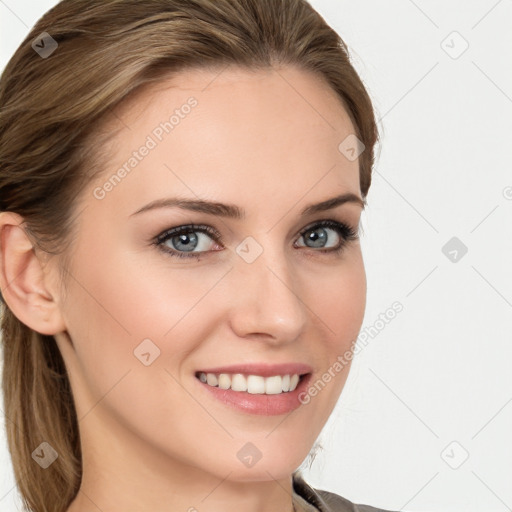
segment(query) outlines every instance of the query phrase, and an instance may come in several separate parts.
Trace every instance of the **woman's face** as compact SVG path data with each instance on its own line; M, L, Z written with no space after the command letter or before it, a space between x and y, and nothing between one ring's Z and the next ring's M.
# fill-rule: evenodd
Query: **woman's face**
M67 294L58 301L67 330L55 336L68 367L76 403L86 465L96 465L100 471L128 471L129 461L182 474L204 472L233 480L265 480L286 477L303 462L338 400L350 368L344 355L359 334L365 308L366 281L360 243L335 226L343 222L357 233L362 207L355 199L325 210L301 212L307 207L349 193L360 199L358 163L345 148L355 129L335 93L315 76L288 66L279 70L250 72L232 68L223 71L189 70L141 94L117 112L111 126L120 129L113 140L103 174L79 197L77 231L67 276ZM263 394L214 390L196 376L198 371L248 364L302 364L302 369L267 369L271 376L311 372L298 388L302 393ZM196 202L194 208L171 205L172 197ZM252 369L251 390L265 382L257 377L264 371ZM165 231L192 224L196 226L165 237ZM280 379L269 379L268 389L284 384ZM198 207L200 201L217 203L217 207ZM229 215L235 207L244 213L237 217ZM235 402L229 404L218 397L223 394ZM327 219L331 226L315 225Z

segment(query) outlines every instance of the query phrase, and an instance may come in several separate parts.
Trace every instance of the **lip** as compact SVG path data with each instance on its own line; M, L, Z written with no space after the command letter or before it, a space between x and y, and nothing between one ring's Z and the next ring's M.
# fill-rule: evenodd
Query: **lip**
M207 394L206 396L215 398L229 407L242 412L256 415L271 416L286 414L298 409L303 404L299 399L300 393L304 394L312 377L312 373L308 373L301 377L295 390L290 392L285 392L278 394L252 394L247 392L237 391L230 389L222 389L208 385L196 377L193 378L198 384ZM296 370L298 365L293 365ZM251 372L255 369L251 366ZM216 371L212 372L208 371L208 373L216 373ZM272 368L271 372L276 371Z
M310 365L302 363L286 363L276 364L254 363L246 363L244 364L234 365L197 370L196 374L203 372L216 374L225 373L233 374L238 373L246 375L256 375L266 377L278 375L288 375L298 374L299 376L308 373L312 373L313 369Z

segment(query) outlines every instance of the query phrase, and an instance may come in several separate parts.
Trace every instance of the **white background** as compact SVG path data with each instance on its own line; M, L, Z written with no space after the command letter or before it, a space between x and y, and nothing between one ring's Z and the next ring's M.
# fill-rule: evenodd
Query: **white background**
M502 512L512 509L512 328L512 170L510 149L512 145L512 1L334 0L315 0L311 2L349 45L354 64L369 90L377 111L382 140L364 219L362 243L368 281L368 301L362 332L373 325L377 330L358 354L338 405L319 439L325 448L304 472L312 487L333 491L353 501L393 510L419 511ZM36 21L55 1L0 0L0 70ZM0 445L0 510L16 512L18 502L3 430ZM453 263L441 249L454 236L469 249ZM398 300L405 309L384 327L376 320ZM461 55L465 40L469 46Z

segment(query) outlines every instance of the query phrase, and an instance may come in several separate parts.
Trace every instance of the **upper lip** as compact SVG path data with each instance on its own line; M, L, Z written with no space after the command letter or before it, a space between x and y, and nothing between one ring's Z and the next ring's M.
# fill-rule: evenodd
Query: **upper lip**
M312 368L310 365L302 363L286 363L276 364L254 363L246 363L240 364L204 369L199 370L199 372L218 374L223 373L235 374L237 373L251 375L257 375L265 377L280 375L291 375L296 374L300 375L312 372Z

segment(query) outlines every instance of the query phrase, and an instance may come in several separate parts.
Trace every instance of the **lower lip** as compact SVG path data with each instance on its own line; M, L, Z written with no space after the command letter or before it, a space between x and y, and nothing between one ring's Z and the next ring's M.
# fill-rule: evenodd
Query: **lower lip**
M197 382L210 393L215 398L228 405L244 412L252 414L270 416L284 414L288 413L303 405L299 400L299 396L301 392L306 390L312 374L306 374L300 380L295 390L290 392L285 392L278 394L252 394L247 392L235 391L231 389L223 389L211 386L194 377Z

